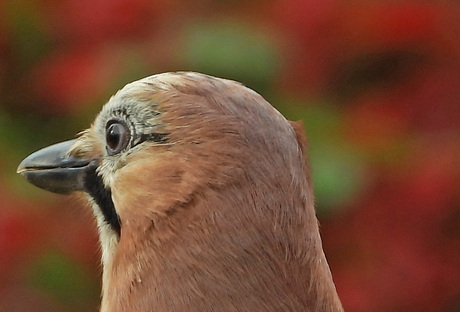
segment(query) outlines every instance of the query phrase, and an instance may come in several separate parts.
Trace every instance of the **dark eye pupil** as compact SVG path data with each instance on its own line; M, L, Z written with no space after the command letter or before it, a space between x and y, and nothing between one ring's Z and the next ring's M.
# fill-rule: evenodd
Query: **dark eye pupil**
M127 145L129 140L129 136L128 131L125 126L120 123L113 123L108 126L106 133L106 138L107 150L109 155L113 155L119 152L124 149Z

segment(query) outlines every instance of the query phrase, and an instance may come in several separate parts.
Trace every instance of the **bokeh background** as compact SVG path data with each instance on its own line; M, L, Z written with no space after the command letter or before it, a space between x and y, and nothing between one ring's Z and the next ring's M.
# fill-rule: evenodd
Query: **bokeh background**
M96 229L89 208L71 198L47 193L31 186L15 173L18 163L31 152L55 142L71 138L89 125L109 96L128 82L163 71L193 70L240 81L259 92L290 119L305 122L324 246L343 305L347 311L460 311L460 2L452 0L410 1L370 0L194 0L2 0L0 4L0 311L96 311L99 303L100 271Z

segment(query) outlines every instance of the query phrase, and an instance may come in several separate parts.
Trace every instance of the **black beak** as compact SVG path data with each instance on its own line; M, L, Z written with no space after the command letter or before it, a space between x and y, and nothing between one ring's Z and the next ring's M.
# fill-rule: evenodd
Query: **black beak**
M23 160L18 167L17 172L27 179L32 184L42 189L61 194L68 194L75 191L84 191L86 177L89 172L94 172L95 164L86 159L68 155L69 150L76 140L71 140L60 143L58 143L42 149L32 154Z

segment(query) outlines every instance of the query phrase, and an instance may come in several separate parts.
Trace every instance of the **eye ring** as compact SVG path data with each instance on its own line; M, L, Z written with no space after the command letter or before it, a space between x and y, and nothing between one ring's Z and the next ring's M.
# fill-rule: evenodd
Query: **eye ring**
M106 126L106 150L108 155L112 156L118 153L127 147L130 140L131 136L129 128L125 122L120 120L110 120Z

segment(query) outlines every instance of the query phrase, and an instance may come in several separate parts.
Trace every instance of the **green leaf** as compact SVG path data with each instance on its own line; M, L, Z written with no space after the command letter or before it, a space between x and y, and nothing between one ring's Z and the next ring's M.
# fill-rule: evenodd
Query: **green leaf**
M184 35L183 44L179 57L188 69L239 81L261 92L269 87L278 72L279 59L275 44L267 34L253 30L251 27L242 25L239 21L228 21L227 22L209 23L198 24L189 26Z
M69 305L74 305L81 308L84 303L93 302L94 297L98 294L97 287L84 269L73 262L63 254L52 251L44 254L35 262L30 270L30 280L31 286L49 294L60 302Z
M8 1L5 5L5 13L4 17L7 25L9 26L15 55L19 64L25 69L35 62L51 48L50 41L46 33L45 28L44 17L40 15L41 10L36 2L32 1L24 1L19 0L15 1Z
M312 176L317 208L320 213L329 213L344 207L351 202L363 190L365 179L365 170L362 159L359 155L343 146L332 143L324 143L326 144L316 145L309 149L311 168L312 166Z

